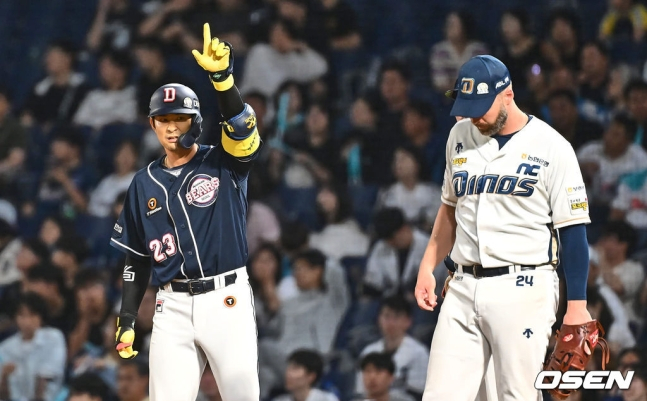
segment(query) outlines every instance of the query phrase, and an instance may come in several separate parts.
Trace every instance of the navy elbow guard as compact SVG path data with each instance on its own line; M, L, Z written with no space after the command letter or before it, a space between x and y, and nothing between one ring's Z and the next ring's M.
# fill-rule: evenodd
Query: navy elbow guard
M245 158L254 154L258 149L261 142L257 127L257 122L255 113L251 106L245 103L243 111L236 116L222 123L222 144L225 151L235 157L240 158Z

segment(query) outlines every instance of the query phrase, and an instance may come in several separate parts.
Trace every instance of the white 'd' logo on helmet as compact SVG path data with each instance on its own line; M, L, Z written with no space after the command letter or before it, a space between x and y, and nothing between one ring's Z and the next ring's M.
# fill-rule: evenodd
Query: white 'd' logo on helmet
M219 177L213 177L203 174L198 174L190 181L187 187L186 199L188 204L199 207L207 207L213 204L216 200L219 190Z
M191 98L189 97L185 97L183 101L183 104L185 108L192 108L193 106L193 102Z
M487 84L483 82L481 83L479 83L477 87L477 94L487 94L489 93L489 89Z

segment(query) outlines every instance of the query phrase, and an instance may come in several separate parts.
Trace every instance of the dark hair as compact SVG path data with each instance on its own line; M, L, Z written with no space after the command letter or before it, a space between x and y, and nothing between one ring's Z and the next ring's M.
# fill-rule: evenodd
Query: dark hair
M386 298L381 302L380 310L387 308L397 313L403 313L410 317L412 316L412 310L411 305L407 302L405 298L399 295L395 295Z
M32 251L42 263L47 263L51 257L50 252L46 244L42 242L39 238L29 238L22 241L22 245Z
M18 233L16 229L8 222L2 218L0 218L0 238L7 237L14 237L18 235Z
M93 397L99 397L102 401L106 401L110 393L109 387L105 383L96 373L84 373L72 379L69 385L69 395L78 395L87 394Z
M72 69L76 65L78 48L74 43L68 40L64 39L56 39L49 43L47 47L47 50L57 49L63 52L66 56L70 58Z
M73 255L77 263L81 264L90 254L88 246L86 243L85 238L77 235L70 236L66 235L62 235L59 239L54 246L54 249L60 251L71 254Z
M411 79L411 73L408 67L401 61L397 59L393 58L388 58L390 59L385 60L380 69L380 77L382 77L386 71L394 71L398 73L405 81L409 82Z
M624 129L624 133L628 140L632 140L637 130L638 126L635 120L628 114L624 112L620 112L612 116L611 122L621 125Z
M310 231L308 227L303 223L297 220L293 221L286 221L281 229L280 242L284 251L289 252L298 250L308 244Z
M132 68L133 62L131 57L129 53L125 51L115 50L110 50L101 54L99 58L101 59L108 58L112 63L125 70L129 73Z
M268 252L276 259L277 263L277 267L274 279L276 284L280 281L282 276L282 264L283 256L279 248L275 245L271 243L267 242L262 242L257 248L251 256L247 268L250 286L251 286L253 290L258 291L260 286L260 284L255 277L251 273L253 263L260 253L264 252Z
M36 282L44 282L50 284L56 284L59 292L62 293L65 287L65 281L63 273L61 269L57 267L45 264L40 264L28 270L26 276L29 281Z
M313 350L301 349L295 351L288 357L287 362L303 367L308 373L315 373L315 381L310 385L314 385L321 377L323 373L323 369L324 365L323 360L319 353Z
M158 39L151 37L149 38L140 38L133 43L133 48L141 48L159 53L163 57L163 46L162 42Z
M303 260L307 262L310 266L325 269L326 265L326 256L320 251L316 249L307 249L296 254L292 259L293 263L299 260Z
M276 92L273 97L273 107L278 111L281 96L286 92L288 88L294 86L297 90L301 99L302 110L306 110L308 101L307 89L306 86L297 82L292 80L288 80L281 84Z
M577 98L575 92L571 90L567 89L559 89L552 91L548 96L547 101L548 103L555 99L563 98L573 105L577 105Z
M404 215L401 209L393 207L388 207L380 210L374 215L374 227L375 233L378 239L388 240L401 228L406 224Z
M504 15L508 14L518 20L523 34L528 35L531 33L532 22L529 14L526 9L520 8L512 8L507 10L502 14Z
M351 199L346 187L332 183L321 186L318 191L319 192L327 190L333 193L337 200L337 210L332 223L337 223L342 222L352 216L353 208ZM321 223L325 223L325 214L317 202L317 207L319 218Z
M626 243L628 246L627 255L631 254L636 242L636 233L634 228L626 222L621 220L617 220L613 221L609 221L605 226L601 234L601 238L608 237L612 236L617 238L619 242Z
M629 348L625 348L619 352L617 359L619 361L626 355L632 353L638 356L639 362L640 360L639 364L644 363L644 359L645 351L644 349L638 346L636 346Z
M304 39L304 35L303 30L298 27L294 22L288 19L284 18L279 18L272 23L272 27L279 25L282 27L291 39L299 41Z
M387 370L392 376L395 372L395 364L390 354L377 352L373 352L366 355L361 359L361 370L366 369L369 365L374 367L379 370Z
M583 48L586 47L591 46L596 48L600 54L602 54L605 58L609 58L609 49L607 45L603 42L599 40L594 40L586 42L583 46Z
M268 100L267 96L259 91L251 91L246 93L243 97L244 98L255 98L260 100L265 104L263 105L267 105Z
M575 33L576 39L579 43L581 40L581 21L579 16L576 11L571 8L563 7L555 7L551 12L548 18L548 23L545 25L548 26L548 33L552 28L553 24L558 20L564 20L571 26Z
M369 107L369 108L373 114L377 115L380 111L381 106L380 105L380 98L378 94L374 91L366 91L357 97L355 100L361 100L365 102Z
M124 139L116 146L114 154L121 150L122 147L126 146L130 146L134 152L137 157L139 154L139 148L135 141L134 141L130 139Z
M626 85L624 89L624 94L625 98L628 98L631 93L631 92L638 91L643 91L647 92L647 82L646 82L641 78L634 78L629 81Z
M448 17L451 14L455 14L460 21L462 30L466 40L469 41L473 40L476 36L476 30L477 24L473 14L466 10L463 9L459 10L455 10L448 13Z
M127 367L131 366L135 367L137 372L140 377L145 376L149 376L149 368L148 363L143 362L139 360L131 359L125 359L127 360L122 360L120 363L120 367Z
M84 268L76 273L74 282L75 284L75 290L77 290L95 284L99 284L104 285L105 281L100 271L95 269L89 268Z
M79 129L68 124L60 124L53 128L54 132L52 136L52 141L59 141L64 142L73 147L77 148L81 153L85 146L85 140L82 133L79 130Z
M395 150L401 150L405 152L411 156L419 166L418 176L419 180L424 181L428 181L430 172L423 154L422 150L417 147L411 143L404 143L397 146Z
M48 316L48 307L46 302L41 296L36 293L32 292L28 292L21 295L17 301L15 307L14 314L14 318L22 307L27 308L30 312L39 316L44 324Z
M431 127L432 131L435 130L436 118L434 110L432 106L429 102L422 100L416 99L412 99L406 107L406 110L416 113L420 117L430 120Z

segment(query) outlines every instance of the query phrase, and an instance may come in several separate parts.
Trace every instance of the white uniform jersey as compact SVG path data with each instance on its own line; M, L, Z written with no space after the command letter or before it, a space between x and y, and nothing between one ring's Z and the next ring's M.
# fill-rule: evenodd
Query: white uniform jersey
M456 208L456 240L450 257L457 263L463 265L479 264L486 268L514 265L539 265L557 261L557 244L555 229L571 225L590 222L588 211L588 199L575 152L569 142L546 123L533 116L527 125L517 132L501 150L496 139L482 135L469 119L458 122L450 132L446 149L446 167L441 201Z

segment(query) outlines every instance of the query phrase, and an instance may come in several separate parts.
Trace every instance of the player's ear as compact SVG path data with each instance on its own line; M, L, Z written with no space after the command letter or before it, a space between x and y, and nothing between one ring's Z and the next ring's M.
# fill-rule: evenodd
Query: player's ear
M511 84L504 90L503 95L505 104L507 105L511 104L514 98L514 93L512 88L512 84Z
M155 130L155 122L153 117L149 117L149 122L154 132Z

